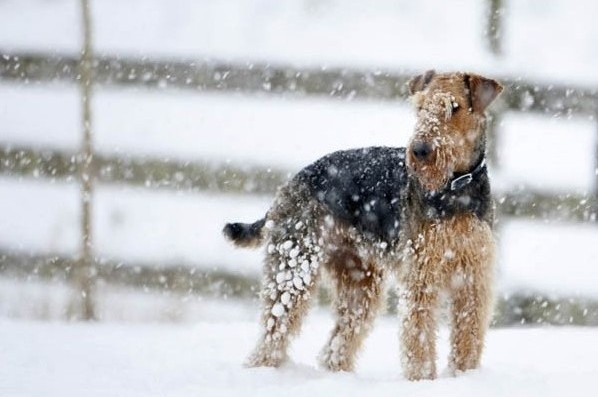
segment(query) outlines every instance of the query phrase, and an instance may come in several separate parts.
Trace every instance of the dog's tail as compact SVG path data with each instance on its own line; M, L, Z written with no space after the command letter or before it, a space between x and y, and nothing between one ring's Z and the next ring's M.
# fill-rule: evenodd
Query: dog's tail
M263 243L265 235L264 231L264 227L266 220L263 218L251 224L239 223L227 223L224 228L223 231L224 236L238 247L253 248L259 247Z

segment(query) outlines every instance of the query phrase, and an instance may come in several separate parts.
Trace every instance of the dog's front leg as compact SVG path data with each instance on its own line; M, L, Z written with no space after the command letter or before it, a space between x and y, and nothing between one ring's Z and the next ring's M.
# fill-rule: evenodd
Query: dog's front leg
M421 252L416 254L412 269L407 277L406 288L404 295L406 306L403 310L405 314L402 330L402 364L405 377L410 380L432 379L436 378L436 338L437 328L436 315L438 304L438 280L440 276L440 271L433 268L431 261Z
M464 249L469 251L459 255L459 264L452 275L450 288L452 304L451 311L452 328L451 333L451 351L449 359L449 367L452 372L463 371L479 367L486 330L492 313L492 266L494 250L494 245L491 233L488 226L481 224L481 226L470 228L476 232L469 237L469 244L463 244Z

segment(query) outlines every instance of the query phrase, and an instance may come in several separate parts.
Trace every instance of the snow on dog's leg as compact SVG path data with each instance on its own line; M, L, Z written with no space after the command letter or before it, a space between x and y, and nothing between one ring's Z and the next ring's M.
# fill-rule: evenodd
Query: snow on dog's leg
M299 332L302 320L307 311L309 302L316 283L322 252L310 222L296 218L285 219L282 225L276 225L272 226L271 238L267 246L264 283L262 291L263 309L262 319L263 333L254 351L247 361L247 366L280 366L287 358L287 350L290 338Z
M371 264L363 264L359 258L348 251L336 254L326 265L332 277L335 289L335 305L337 316L336 323L328 342L323 349L319 357L321 365L332 371L350 371L354 369L356 355L363 341L369 332L378 310L382 292L383 270Z

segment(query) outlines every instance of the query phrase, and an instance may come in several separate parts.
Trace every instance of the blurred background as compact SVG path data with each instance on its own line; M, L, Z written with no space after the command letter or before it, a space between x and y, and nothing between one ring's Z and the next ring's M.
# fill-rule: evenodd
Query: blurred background
M0 0L0 318L183 322L256 318L262 252L233 249L222 237L220 230L226 221L254 221L264 214L277 187L302 167L326 153L340 149L376 145L405 146L415 121L406 97L406 80L428 69L471 71L501 80L507 89L490 110L490 167L498 210L497 307L494 326L550 324L598 325L598 24L598 2L591 0L368 0ZM327 291L321 291L320 302L327 302Z

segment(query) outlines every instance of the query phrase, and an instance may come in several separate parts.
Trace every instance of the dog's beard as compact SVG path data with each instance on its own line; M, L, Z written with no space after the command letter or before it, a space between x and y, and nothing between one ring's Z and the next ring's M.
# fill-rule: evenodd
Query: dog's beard
M440 148L436 143L434 152L431 156L431 160L423 161L416 160L411 153L408 157L407 164L411 176L416 178L422 187L427 191L438 191L445 187L450 177L453 173L454 166L450 160L454 158L454 154L446 150L446 146Z

